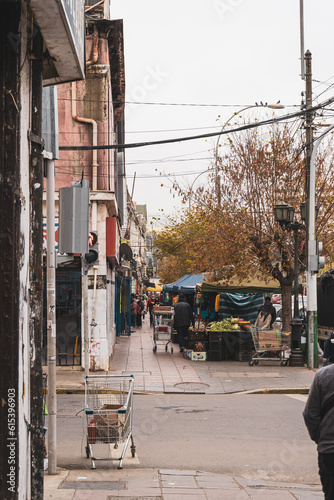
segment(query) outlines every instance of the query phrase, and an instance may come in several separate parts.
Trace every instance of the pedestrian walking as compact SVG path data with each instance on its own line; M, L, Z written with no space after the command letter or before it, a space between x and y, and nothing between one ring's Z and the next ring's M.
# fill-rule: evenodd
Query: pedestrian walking
M136 322L137 327L141 328L142 326L142 312L144 308L144 305L140 297L138 295L136 298L137 305L137 309Z
M313 382L311 386L307 402L303 414L304 420L310 436L313 441L317 444L319 472L323 491L325 495L325 500L334 500L334 428L333 424L334 418L334 363L318 370L315 375Z
M178 336L178 341L180 349L180 352L183 352L184 346L184 339L188 334L190 323L194 326L195 322L193 311L190 305L185 300L184 295L180 295L178 302L174 306L174 328L176 329Z
M136 326L136 322L138 305L134 295L132 295L131 306L131 326L134 327Z
M149 313L150 322L150 326L153 326L153 312L154 302L150 296L147 302L147 309Z

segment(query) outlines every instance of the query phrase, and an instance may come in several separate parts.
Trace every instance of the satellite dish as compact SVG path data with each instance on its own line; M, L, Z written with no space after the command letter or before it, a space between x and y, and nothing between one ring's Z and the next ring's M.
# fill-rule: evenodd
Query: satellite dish
M121 243L120 247L120 251L121 259L125 260L126 261L131 261L133 257L132 255L132 251L131 247L127 244L125 243Z

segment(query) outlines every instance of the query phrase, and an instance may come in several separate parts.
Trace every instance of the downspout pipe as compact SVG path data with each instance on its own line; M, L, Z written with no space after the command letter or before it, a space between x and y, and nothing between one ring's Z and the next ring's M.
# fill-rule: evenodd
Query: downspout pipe
M77 121L83 123L91 124L93 136L92 137L92 147L97 146L97 122L91 118L81 117L77 115L77 89L76 82L72 82L72 118ZM93 45L93 58L86 62L86 68L94 64L98 61L99 54L98 45L98 30L97 26L94 26ZM98 165L97 160L97 150L93 149L92 156L92 190L95 191L97 190L97 169ZM92 229L96 229L96 219L92 221L93 225Z

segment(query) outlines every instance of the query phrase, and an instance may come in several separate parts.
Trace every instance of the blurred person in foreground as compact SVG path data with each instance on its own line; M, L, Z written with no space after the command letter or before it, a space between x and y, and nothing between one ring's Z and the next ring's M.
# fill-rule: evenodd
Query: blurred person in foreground
M303 414L304 420L310 436L313 441L317 444L319 473L323 491L325 495L325 500L334 500L334 401L334 364L330 362L329 366L323 367L316 372L313 382L311 386L307 402Z

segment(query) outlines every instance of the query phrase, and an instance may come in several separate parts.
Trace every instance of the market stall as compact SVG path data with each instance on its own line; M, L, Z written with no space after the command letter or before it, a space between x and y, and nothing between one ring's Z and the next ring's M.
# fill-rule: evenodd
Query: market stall
M187 349L184 355L191 359L196 359L216 361L226 360L249 361L251 357L254 346L250 329L250 325L255 323L258 312L264 301L264 294L280 292L280 285L278 281L273 279L264 280L256 276L246 280L232 279L227 282L221 281L213 283L203 281L196 285L196 295L201 304L205 298L216 304L216 321L212 321L212 318L200 318L201 328L190 330ZM284 340L288 343L289 338L287 334Z
M163 300L164 304L173 305L177 300L178 295L183 294L187 296L187 299L191 306L194 306L194 299L197 285L202 283L203 279L201 274L186 274L178 280L170 284L163 285Z

